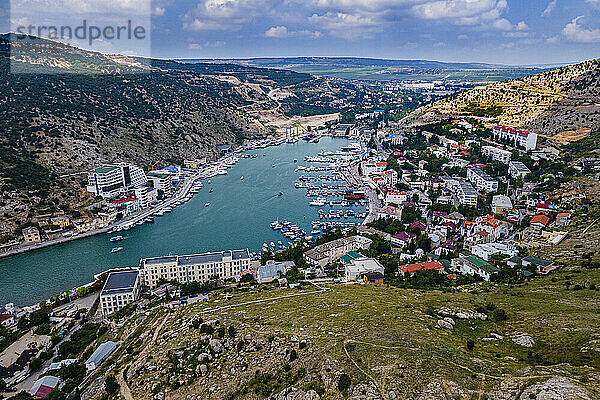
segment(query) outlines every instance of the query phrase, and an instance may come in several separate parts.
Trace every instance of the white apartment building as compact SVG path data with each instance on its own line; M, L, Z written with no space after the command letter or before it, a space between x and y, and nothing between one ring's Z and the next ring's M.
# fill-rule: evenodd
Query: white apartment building
M470 183L464 181L460 181L456 187L456 194L458 198L459 203L464 206L477 207L478 194L477 192Z
M513 145L523 147L528 151L536 149L537 143L537 134L529 131L512 127L498 125L493 128L492 132L495 138L509 140Z
M124 306L137 300L139 297L141 285L138 270L131 270L129 271L123 271L111 272L100 294L100 307L103 316L107 316L117 311Z
M512 153L509 151L501 149L497 147L491 146L482 146L481 151L483 155L501 163L508 164L511 158Z
M143 170L133 165L125 163L104 165L88 173L88 182L87 191L101 197L106 198L113 197L120 193L124 192L130 188L147 185L147 178Z
M383 161L379 161L377 162L370 162L364 163L362 168L364 177L365 176L376 175L380 175L386 170L387 166L387 162Z
M168 196L172 194L173 184L173 177L170 173L156 171L152 171L147 174L147 178L152 187L162 191L165 196Z
M467 168L467 180L473 184L477 190L482 191L489 193L494 192L498 190L498 181L494 179L486 173L480 168L476 167L472 168Z
M385 180L385 184L389 187L395 187L398 182L398 175L397 171L393 170L387 170L383 171L382 176Z
M404 191L389 191L385 197L385 201L386 205L392 204L401 205L408 199L407 197L407 193Z
M141 209L149 208L151 204L157 201L158 197L158 193L157 189L149 187L141 186L143 187L138 187L133 190L135 197L139 199Z
M520 177L522 178L524 177L531 172L527 166L523 163L519 161L510 161L509 166L508 172L511 177L516 178Z
M140 270L143 277L144 284L150 288L156 287L161 279L168 281L175 280L181 283L194 282L205 282L216 277L223 280L232 279L239 280L243 271L250 270L255 263L251 258L248 249L243 250L236 250L208 253L179 256L169 256L154 258L148 258L140 260Z
M479 257L484 260L489 261L493 255L504 255L508 258L515 256L519 253L518 252L515 246L501 243L491 242L493 243L485 243L477 244L471 247L471 253Z

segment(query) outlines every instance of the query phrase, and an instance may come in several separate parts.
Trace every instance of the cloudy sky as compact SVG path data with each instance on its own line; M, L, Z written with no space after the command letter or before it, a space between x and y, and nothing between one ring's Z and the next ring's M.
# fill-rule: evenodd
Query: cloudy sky
M154 0L149 8L141 4L146 0L106 0L113 4L123 5L123 9L152 9L152 56L159 57L236 58L298 56L350 56L404 59L429 59L447 61L474 61L509 64L543 64L573 62L600 57L600 0ZM87 0L62 0L61 12L76 4L79 9Z

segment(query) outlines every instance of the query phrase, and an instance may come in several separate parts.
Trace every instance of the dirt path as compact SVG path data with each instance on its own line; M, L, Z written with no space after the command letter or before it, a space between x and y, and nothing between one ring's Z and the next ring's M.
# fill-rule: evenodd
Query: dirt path
M123 370L122 370L117 374L116 379L120 387L120 393L125 399L126 400L134 400L129 387L123 376Z

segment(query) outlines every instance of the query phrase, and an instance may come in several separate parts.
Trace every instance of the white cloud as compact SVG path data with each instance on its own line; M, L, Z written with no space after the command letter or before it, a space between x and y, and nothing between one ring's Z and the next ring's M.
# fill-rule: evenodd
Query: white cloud
M207 41L202 43L198 43L192 42L188 44L188 48L191 49L216 48L223 47L227 44L223 41L215 41L213 42Z
M372 37L373 33L380 32L383 30L381 23L375 19L368 16L364 16L344 13L340 12L328 12L322 15L314 14L307 19L312 23L328 31L333 36L348 39L368 38Z
M421 4L417 4L412 7L413 14L419 18L431 20L446 20L451 23L457 25L477 25L492 22L499 20L501 15L508 8L506 0L437 0L435 1L427 1Z
M557 0L551 0L550 2L541 14L542 17L546 17L550 16L550 15L556 6L557 4Z
M279 26L275 27L272 27L268 29L265 33L266 38L267 37L274 38L284 38L288 36L288 31L286 26Z
M587 28L581 25L580 22L583 18L583 15L575 18L569 23L565 26L562 32L563 36L568 40L573 42L588 43L600 42L600 29L595 29Z

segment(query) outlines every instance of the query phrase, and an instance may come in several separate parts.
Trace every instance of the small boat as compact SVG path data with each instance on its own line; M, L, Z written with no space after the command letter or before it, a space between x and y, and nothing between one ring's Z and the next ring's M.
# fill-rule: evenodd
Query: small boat
M210 202L206 202L208 203L205 203L205 207L209 207L210 206Z
M124 237L120 235L116 236L110 238L110 242L116 242L120 241L124 239Z
M294 159L294 163L297 163L298 160L296 159Z
M209 191L209 193L212 193L213 191L212 187Z
M241 176L240 180L244 180L244 176Z
M272 168L275 168L277 166L274 164L272 164Z
M276 195L281 196L283 195L283 192L277 192L279 193Z
M114 253L118 252L124 249L122 248L124 247L116 247L112 249L111 252Z
M209 184L211 184L211 180L210 179L206 182Z

